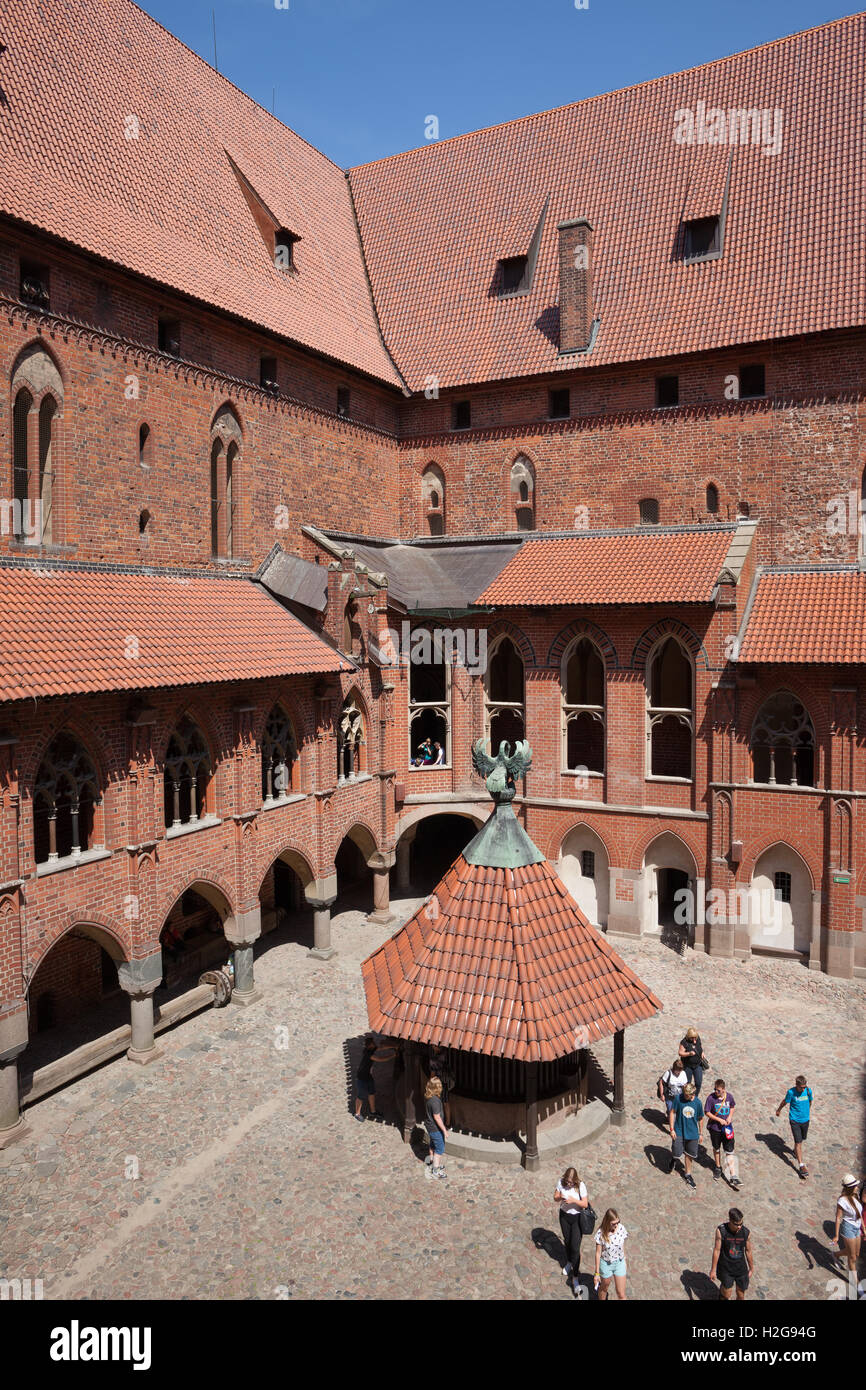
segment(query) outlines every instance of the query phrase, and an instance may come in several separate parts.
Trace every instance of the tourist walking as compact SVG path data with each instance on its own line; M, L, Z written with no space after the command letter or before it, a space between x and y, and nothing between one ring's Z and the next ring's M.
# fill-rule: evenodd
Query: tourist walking
M430 1150L429 1155L425 1162L425 1176L445 1179L444 1155L445 1151L445 1141L448 1132L444 1120L444 1109L442 1099L442 1083L437 1077L431 1077L425 1089L425 1127L429 1136Z
M800 1178L805 1180L809 1174L803 1159L803 1146L808 1134L813 1098L812 1089L807 1086L805 1075L797 1075L794 1086L789 1088L783 1100L779 1105L775 1113L778 1118L784 1106L789 1105L789 1120Z
M366 1100L371 1118L375 1118L377 1114L376 1105L375 1084L373 1078L372 1067L377 1045L375 1038L370 1037L365 1040L364 1049L361 1061L355 1075L356 1087L355 1113L354 1118L362 1122L365 1117L362 1113L363 1104Z
M702 1040L696 1028L689 1027L679 1045L678 1053L683 1062L687 1072L688 1079L695 1087L696 1096L700 1094L704 1071L708 1064L703 1052Z
M680 1095L684 1087L689 1081L688 1073L681 1058L677 1057L669 1069L665 1071L659 1079L657 1086L659 1098L664 1100L666 1105L666 1113L669 1115L674 1099Z
M565 1170L554 1193L554 1200L559 1209L559 1219L566 1256L566 1263L561 1273L571 1285L575 1297L580 1295L579 1273L580 1269L580 1252L583 1233L581 1228L580 1213L588 1207L588 1191L574 1166Z
M728 1180L732 1188L737 1192L740 1185L737 1156L734 1151L735 1143L733 1125L733 1115L735 1108L735 1097L729 1092L723 1079L717 1079L714 1084L714 1090L704 1103L704 1113L707 1120L708 1135L712 1146L714 1163L714 1179L719 1180L722 1175L720 1159L723 1150L728 1173Z
M440 1047L434 1046L430 1048L429 1063L429 1076L438 1078L442 1086L441 1096L446 1127L450 1127L451 1121L450 1101L449 1097L455 1083L455 1076L449 1060L448 1052Z
M693 1189L697 1186L691 1173L692 1161L698 1157L698 1150L702 1135L704 1111L693 1084L689 1083L683 1088L682 1094L675 1099L668 1116L672 1145L671 1167L669 1171L673 1172L678 1158L684 1158L685 1181Z
M720 1286L720 1298L730 1300L732 1289L736 1284L736 1300L743 1300L749 1285L750 1278L754 1271L754 1263L750 1231L744 1224L743 1211L733 1206L729 1211L728 1220L716 1229L709 1279L715 1280L718 1274Z
M857 1269L861 1246L862 1234L863 1203L858 1195L859 1181L853 1174L849 1173L842 1178L842 1190L837 1200L835 1216L835 1229L833 1243L836 1247L838 1260L847 1260L848 1282L853 1292L852 1297L857 1297Z
M606 1212L595 1238L595 1271L594 1284L600 1301L607 1301L611 1278L613 1278L617 1299L626 1300L625 1290L627 1269L625 1255L625 1243L629 1233L621 1222L616 1209L610 1208Z

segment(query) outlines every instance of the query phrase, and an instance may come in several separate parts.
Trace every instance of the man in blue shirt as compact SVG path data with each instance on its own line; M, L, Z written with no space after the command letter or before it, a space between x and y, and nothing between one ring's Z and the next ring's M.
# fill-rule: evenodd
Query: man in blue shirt
M685 1181L692 1188L697 1187L691 1173L692 1160L697 1158L699 1143L701 1139L704 1114L702 1103L696 1095L695 1084L689 1083L683 1089L680 1095L674 1099L668 1118L672 1144L671 1173L676 1165L676 1159L684 1156L685 1174Z
M794 1151L799 1167L799 1177L805 1181L809 1173L803 1161L803 1146L808 1134L811 1106L813 1099L811 1088L807 1087L805 1075L797 1075L794 1087L789 1088L783 1100L775 1112L778 1117L785 1105L790 1105L789 1120L794 1143Z

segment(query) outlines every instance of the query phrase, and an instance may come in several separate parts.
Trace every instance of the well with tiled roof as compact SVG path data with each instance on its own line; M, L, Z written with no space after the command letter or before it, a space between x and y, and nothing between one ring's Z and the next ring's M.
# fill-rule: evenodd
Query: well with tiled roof
M588 1096L588 1048L611 1034L615 1040L614 1112L622 1108L623 1029L651 1017L663 1006L584 915L514 815L512 803L517 782L531 763L529 745L518 744L512 756L504 743L495 759L488 756L479 740L472 755L494 801L493 813L426 901L400 931L367 958L362 967L370 1026L375 1032L403 1040L408 1049L403 1131L414 1126L420 1093L420 1069L430 1048L447 1048L456 1080L450 1099L457 1125L498 1139L524 1131L526 1166L538 1165L538 1120L560 1121L586 1103Z

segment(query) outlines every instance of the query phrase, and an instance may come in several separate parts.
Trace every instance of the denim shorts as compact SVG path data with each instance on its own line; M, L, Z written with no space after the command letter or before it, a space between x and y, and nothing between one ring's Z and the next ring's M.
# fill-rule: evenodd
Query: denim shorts
M608 1263L603 1256L600 1259L600 1277L607 1279L613 1276L620 1277L625 1277L627 1268L625 1259L621 1258L612 1264Z
M445 1150L445 1139L443 1133L437 1126L431 1134L428 1130L428 1136L431 1147L434 1153L438 1155L444 1154Z
M840 1236L846 1239L853 1239L862 1233L860 1223L852 1220L842 1219L840 1226Z

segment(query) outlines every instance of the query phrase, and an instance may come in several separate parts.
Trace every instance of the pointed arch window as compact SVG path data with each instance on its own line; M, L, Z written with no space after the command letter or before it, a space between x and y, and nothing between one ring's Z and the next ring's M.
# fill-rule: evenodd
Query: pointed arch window
M337 737L338 785L343 785L354 780L366 770L366 734L364 717L354 695L350 694L343 703L338 724Z
M446 527L445 504L445 482L443 473L437 465L431 463L423 473L421 489L423 512L427 529L431 535L444 535Z
M56 539L55 496L57 465L57 424L63 402L63 383L54 360L37 344L22 353L14 370L11 383L12 420L13 530L16 538L35 545L50 544Z
M205 739L197 725L187 717L176 728L169 741L165 759L164 790L165 828L170 829L198 823L206 814L207 799L212 773L210 756Z
M524 663L513 641L507 635L496 642L491 653L485 678L485 729L491 750L495 753L503 740L513 744L525 737L525 680Z
M521 454L512 462L510 474L510 497L516 529L520 531L533 531L535 527L535 477L532 463L526 456Z
M411 767L450 766L451 758L450 740L451 720L451 665L446 660L445 644L424 627L413 631L410 653L409 672L409 742Z
M639 519L640 525L658 525L660 521L660 514L659 503L656 498L648 497L640 499L638 504L639 508Z
M92 761L78 740L68 733L62 733L53 740L38 769L34 790L34 850L36 864L52 863L69 856L75 856L92 847L95 810L99 801L98 780Z
M866 469L865 467L861 479L858 527L859 538L858 547L858 556L860 560L866 560Z
M262 741L262 795L264 807L268 807L288 798L294 793L297 778L296 769L298 758L297 740L292 722L282 706L276 705L267 718Z
M563 767L568 770L602 774L605 769L605 670L603 658L596 645L588 637L580 637L573 642L564 655L561 670L562 704Z
M236 521L238 477L242 439L241 426L231 406L225 404L215 415L211 430L210 469L211 550L212 556L230 559L237 553L237 528Z
M709 483L706 487L706 510L709 515L716 515L719 511L719 494L718 489L714 483Z
M803 704L789 692L780 691L771 696L760 708L753 724L751 736L752 776L755 783L770 785L815 786L815 736L813 723Z
M690 656L675 637L670 636L660 642L650 657L647 670L647 726L648 772L650 776L688 780L693 776L694 716L693 709L693 664Z

